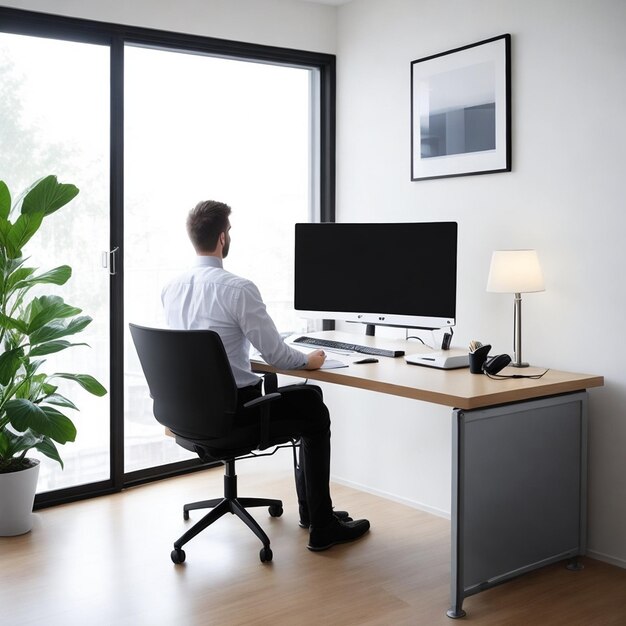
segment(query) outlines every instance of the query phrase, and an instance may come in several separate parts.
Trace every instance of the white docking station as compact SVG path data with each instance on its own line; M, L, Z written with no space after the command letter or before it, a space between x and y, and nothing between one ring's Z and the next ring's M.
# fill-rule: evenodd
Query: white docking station
M469 356L468 352L460 349L451 349L438 351L413 354L405 356L406 363L441 369L457 369L469 366Z

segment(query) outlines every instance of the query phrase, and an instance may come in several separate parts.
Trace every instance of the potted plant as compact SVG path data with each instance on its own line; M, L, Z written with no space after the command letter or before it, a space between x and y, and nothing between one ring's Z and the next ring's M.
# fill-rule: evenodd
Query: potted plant
M28 260L22 253L24 247L42 225L44 218L70 202L80 192L74 185L58 183L56 176L48 176L35 183L13 203L7 184L0 180L0 536L23 534L31 529L32 510L40 461L25 456L29 450L36 450L63 465L56 445L74 441L76 436L75 424L62 411L66 409L77 409L73 402L58 392L58 379L70 379L94 395L101 396L107 392L96 379L89 375L58 372L50 374L44 373L45 356L74 346L87 344L72 343L66 338L80 332L92 321L90 317L80 315L81 310L64 302L58 295L34 295L30 293L33 287L47 284L64 285L71 276L71 268L66 264L44 272L27 266Z

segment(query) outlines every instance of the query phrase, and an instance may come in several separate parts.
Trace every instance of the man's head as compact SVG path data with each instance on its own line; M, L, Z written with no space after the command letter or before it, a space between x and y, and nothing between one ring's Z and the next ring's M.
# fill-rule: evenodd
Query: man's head
M230 239L229 231L230 227L229 216L232 208L223 203L211 200L199 202L189 213L186 224L188 235L194 248L198 254L208 254L219 253L222 258L226 257L229 251Z

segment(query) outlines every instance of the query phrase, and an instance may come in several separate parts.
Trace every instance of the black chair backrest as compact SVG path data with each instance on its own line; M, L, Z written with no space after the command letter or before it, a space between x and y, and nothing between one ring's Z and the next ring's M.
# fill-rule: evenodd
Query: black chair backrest
M232 430L232 414L236 411L237 389L232 372L221 338L216 332L208 330L175 330L151 328L130 324L130 330L154 404L153 409L155 418L175 434L192 439L207 439L223 437Z

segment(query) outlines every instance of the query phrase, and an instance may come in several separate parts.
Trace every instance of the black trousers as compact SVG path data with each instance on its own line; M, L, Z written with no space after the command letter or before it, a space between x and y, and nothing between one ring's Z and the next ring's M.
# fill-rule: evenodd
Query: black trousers
M332 506L329 483L330 477L330 420L329 411L323 401L322 389L313 385L300 384L277 388L282 397L270 404L269 438L287 437L301 440L300 459L295 472L296 487L301 519L310 521L312 525L323 527L332 521ZM238 389L238 405L241 407L247 402L262 395L261 384ZM239 410L234 418L237 426L247 427L258 423L258 412L249 410Z

